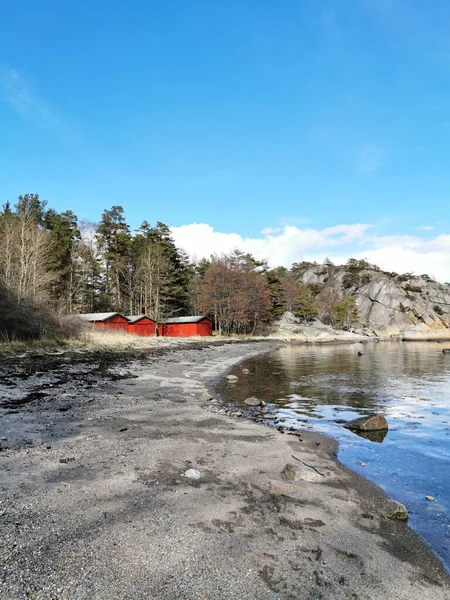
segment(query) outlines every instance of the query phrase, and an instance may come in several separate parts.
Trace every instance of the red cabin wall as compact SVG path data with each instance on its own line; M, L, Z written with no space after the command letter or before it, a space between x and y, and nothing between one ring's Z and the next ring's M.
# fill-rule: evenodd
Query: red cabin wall
M163 328L163 335L167 337L179 337L202 336L212 336L212 323L206 319L198 323L165 324Z
M104 327L108 329L120 330L128 332L128 321L124 318L119 315L114 316L108 319L103 322Z
M128 329L129 333L137 335L144 337L153 336L155 335L156 324L150 319L142 319L132 324L128 323Z
M212 336L212 323L208 320L204 320L197 324L197 335L202 336Z

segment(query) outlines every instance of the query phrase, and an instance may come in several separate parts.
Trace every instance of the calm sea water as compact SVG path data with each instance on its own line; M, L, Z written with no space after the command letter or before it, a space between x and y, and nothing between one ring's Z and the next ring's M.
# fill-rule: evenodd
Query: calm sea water
M342 463L377 484L393 498L405 504L410 514L409 523L429 544L450 571L450 355L442 352L442 348L450 348L450 344L383 342L364 345L290 346L267 355L245 361L230 372L240 378L235 385L228 385L224 379L217 384L217 391L224 401L240 404L249 396L256 396L267 403L271 413L264 415L268 422L301 429L310 429L327 434L340 441L338 455ZM389 424L389 433L366 439L344 428L337 420L347 420L377 412L384 412ZM425 500L426 495L435 497L435 503ZM242 375L242 369L249 369L250 375Z

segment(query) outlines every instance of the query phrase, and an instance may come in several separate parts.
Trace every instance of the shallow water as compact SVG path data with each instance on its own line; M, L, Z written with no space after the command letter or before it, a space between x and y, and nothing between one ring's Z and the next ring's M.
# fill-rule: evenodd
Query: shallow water
M264 415L266 422L301 429L310 429L327 434L339 440L338 460L377 484L392 497L406 505L410 514L409 524L424 538L450 571L450 354L443 354L442 349L450 347L450 343L383 342L364 345L290 346L269 354L245 361L230 372L240 378L234 386L223 380L217 384L217 391L224 401L240 404L249 396L256 396L266 402L271 413ZM344 428L337 420L348 420L376 412L384 412L389 424L388 434L366 439ZM424 496L434 496L435 502L428 502ZM249 369L250 375L244 375L241 369Z

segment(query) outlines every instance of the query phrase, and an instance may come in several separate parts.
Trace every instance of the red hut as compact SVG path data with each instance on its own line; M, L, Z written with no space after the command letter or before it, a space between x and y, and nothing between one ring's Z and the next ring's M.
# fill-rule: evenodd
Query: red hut
M162 327L162 336L175 337L202 336L212 336L212 321L208 318L204 316L187 316L183 317L177 317L166 319Z
M152 319L145 315L131 315L126 317L128 320L128 333L134 334L145 337L150 336L154 336L156 332L156 322Z
M122 315L118 313L110 312L112 313L98 313L82 314L76 315L83 320L93 324L93 326L99 328L118 330L128 332L128 320Z

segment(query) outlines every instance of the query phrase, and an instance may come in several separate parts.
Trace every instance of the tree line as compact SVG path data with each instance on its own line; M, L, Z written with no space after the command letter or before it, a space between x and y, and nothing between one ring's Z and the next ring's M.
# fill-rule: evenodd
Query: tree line
M120 205L103 210L99 224L81 220L71 211L57 212L36 194L25 194L12 206L8 201L0 211L0 300L12 307L7 316L16 316L37 308L52 315L116 311L127 315L145 314L159 322L168 317L190 314L207 314L212 320L216 330L223 334L255 333L288 310L305 322L320 316L336 326L349 324L348 299L335 297L331 309L317 297L320 290L296 281L301 263L295 263L290 270L283 267L270 269L268 264L238 250L223 256L212 255L194 263L184 251L176 246L168 226L158 221L152 225L145 219L136 231L131 231ZM357 319L355 312L350 321ZM4 316L2 330L6 328Z

